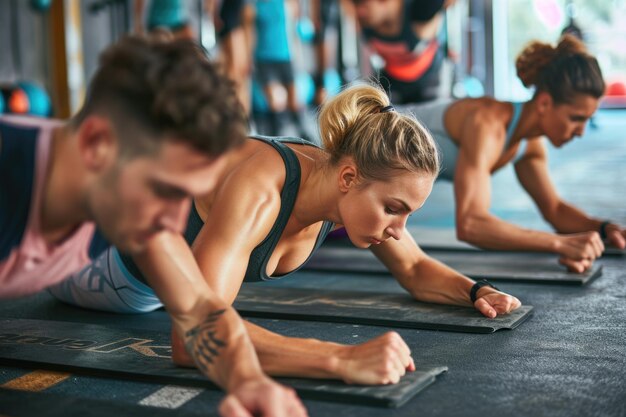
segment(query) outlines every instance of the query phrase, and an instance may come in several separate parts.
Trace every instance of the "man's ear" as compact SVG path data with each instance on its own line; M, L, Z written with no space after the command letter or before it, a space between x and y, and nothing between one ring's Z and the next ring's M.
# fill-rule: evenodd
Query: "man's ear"
M97 171L105 170L116 162L118 154L118 142L112 125L110 120L101 116L93 115L86 118L80 125L77 132L78 151L87 169Z
M358 170L352 159L353 158L346 158L340 163L339 170L339 174L338 178L339 182L339 190L343 193L348 192L350 188L352 188L358 185Z
M553 100L549 93L545 92L546 91L542 91L537 94L536 99L536 104L539 114L543 116L547 111L549 109L553 106Z

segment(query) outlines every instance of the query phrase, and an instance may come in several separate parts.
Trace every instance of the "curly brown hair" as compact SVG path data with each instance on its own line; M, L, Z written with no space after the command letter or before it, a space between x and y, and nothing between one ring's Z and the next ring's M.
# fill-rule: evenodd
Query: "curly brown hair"
M549 44L536 41L531 42L518 56L516 62L517 75L526 87L536 87L535 95L542 91L548 92L556 103L562 103L571 102L576 94L587 94L599 99L604 94L605 84L597 59L588 53L583 43L572 35L564 35L555 48Z
M102 114L111 119L120 143L121 154L127 157L156 152L165 139L185 143L209 156L217 156L242 143L246 137L247 125L243 109L238 101L232 84L213 63L209 61L203 49L194 42L180 39L172 41L157 37L147 37L129 36L111 46L101 54L99 68L90 83L84 105L71 122L77 127L90 114Z

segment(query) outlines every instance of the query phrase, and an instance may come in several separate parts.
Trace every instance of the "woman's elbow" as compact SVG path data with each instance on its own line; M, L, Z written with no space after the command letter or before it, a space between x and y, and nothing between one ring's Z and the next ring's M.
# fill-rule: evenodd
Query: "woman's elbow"
M479 222L475 216L467 215L462 216L457 216L456 221L456 236L458 240L472 244L476 242L480 235L480 227L478 226Z

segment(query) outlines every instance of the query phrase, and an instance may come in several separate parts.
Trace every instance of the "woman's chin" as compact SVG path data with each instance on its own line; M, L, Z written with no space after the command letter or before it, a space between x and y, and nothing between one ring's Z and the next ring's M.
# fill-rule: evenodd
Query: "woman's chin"
M366 249L372 246L372 244L371 242L361 241L355 242L354 240L350 239L351 243L356 247L362 249Z

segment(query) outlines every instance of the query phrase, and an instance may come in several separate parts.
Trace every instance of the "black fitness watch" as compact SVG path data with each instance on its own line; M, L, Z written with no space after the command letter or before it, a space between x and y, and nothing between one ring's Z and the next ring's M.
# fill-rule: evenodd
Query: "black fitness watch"
M479 281L478 281L471 287L470 294L470 298L473 304L474 303L475 303L477 299L476 295L479 289L485 286L488 286L494 289L499 291L499 289L486 280L484 279Z
M599 228L599 232L602 239L602 240L606 240L608 237L606 229L607 227L611 222L609 221L603 221L600 226Z

